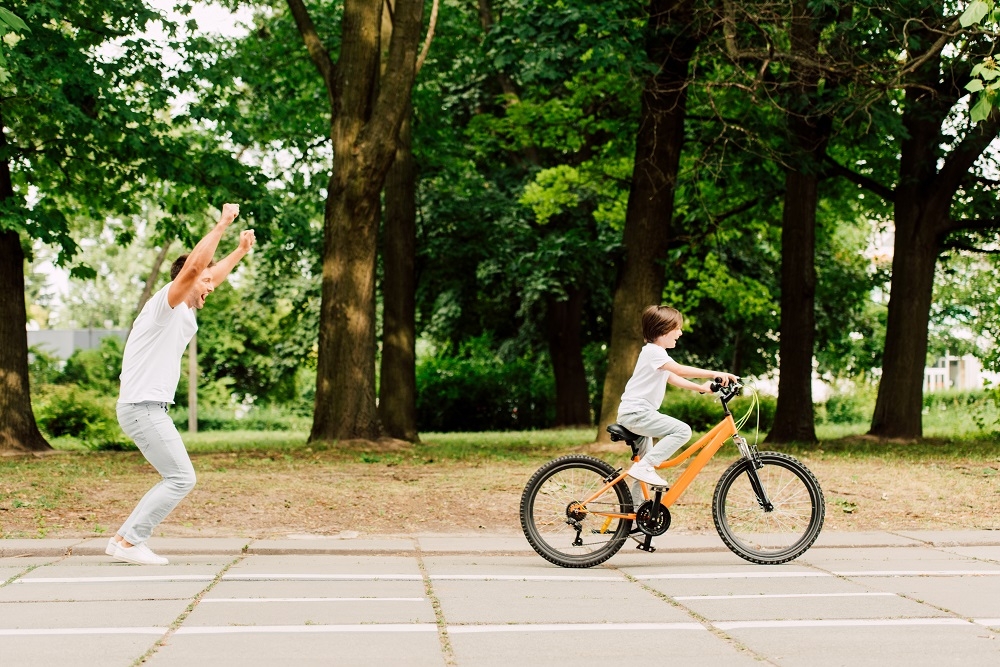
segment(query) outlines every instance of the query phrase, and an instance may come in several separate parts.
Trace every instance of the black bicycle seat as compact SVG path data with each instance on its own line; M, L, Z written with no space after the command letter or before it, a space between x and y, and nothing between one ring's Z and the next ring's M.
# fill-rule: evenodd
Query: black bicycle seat
M616 442L619 441L624 440L630 444L642 437L642 436L635 434L619 424L610 424L607 428L607 430L611 436L611 440Z

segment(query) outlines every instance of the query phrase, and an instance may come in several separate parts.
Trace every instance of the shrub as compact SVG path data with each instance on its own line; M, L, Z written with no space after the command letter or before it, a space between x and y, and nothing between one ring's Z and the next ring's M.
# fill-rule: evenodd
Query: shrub
M845 392L832 394L823 405L823 421L835 424L860 424L870 422L874 412L875 394L875 388L861 387Z
M116 336L107 336L100 340L100 347L89 349L76 349L67 360L58 382L62 384L74 384L82 388L91 389L108 396L117 396L119 388L119 376L121 372L124 343Z
M704 432L715 426L724 417L719 401L715 398L682 389L669 388L661 407L661 411L690 425L694 432ZM773 423L776 401L774 397L759 394L759 407L760 431L768 431ZM729 403L730 409L736 420L740 420L752 405L752 395L741 395ZM743 430L748 431L756 428L758 416L756 410L750 414Z
M258 431L301 431L309 429L310 419L297 414L293 411L272 406L264 408L252 407L246 415L237 418L235 408L227 409L218 407L198 408L198 431L237 431L241 430ZM179 431L188 429L188 407L172 408L169 415Z
M529 358L519 358L505 362L493 355L480 344L467 349L464 356L438 356L423 360L416 369L418 430L426 432L496 431L546 428L553 423L555 415L554 382L548 365Z
M85 446L94 450L123 450L134 446L118 425L114 407L114 400L93 391L70 386L48 385L42 389L33 403L36 421L43 432L50 437L70 436L77 439Z

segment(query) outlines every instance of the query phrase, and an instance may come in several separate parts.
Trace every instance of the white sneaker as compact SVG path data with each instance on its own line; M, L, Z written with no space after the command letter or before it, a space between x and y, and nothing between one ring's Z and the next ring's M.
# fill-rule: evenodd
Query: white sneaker
M114 556L119 544L113 535L109 540L108 544L105 550L105 553L110 556Z
M660 477L656 472L653 466L641 460L633 465L627 474L633 478L654 486L669 486L668 482Z
M131 547L125 547L118 545L113 556L118 560L134 564L147 565L165 565L169 563L168 559L157 555L153 552L144 544L138 544Z

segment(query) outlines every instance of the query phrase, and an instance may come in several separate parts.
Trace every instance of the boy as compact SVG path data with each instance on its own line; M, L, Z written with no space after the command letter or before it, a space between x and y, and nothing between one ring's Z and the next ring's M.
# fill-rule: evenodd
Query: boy
M658 411L664 397L667 384L703 393L711 393L710 382L699 384L683 379L689 377L713 379L719 376L724 386L739 379L732 374L684 366L672 360L665 350L674 348L682 332L683 317L677 310L664 306L649 306L643 311L641 325L645 344L640 353L633 373L624 390L618 412L617 422L636 434L644 436L639 447L640 460L633 464L628 473L634 479L656 486L669 486L656 472L655 467L666 460L690 439L692 432L690 427L683 422ZM651 446L653 437L660 439L655 448ZM637 494L634 487L633 496L641 499L641 492Z

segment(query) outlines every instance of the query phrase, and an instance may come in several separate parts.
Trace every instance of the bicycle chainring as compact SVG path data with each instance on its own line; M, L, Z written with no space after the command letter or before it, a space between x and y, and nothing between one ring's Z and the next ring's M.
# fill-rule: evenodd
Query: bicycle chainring
M671 519L668 509L660 503L657 503L652 500L648 500L640 505L636 513L636 517L635 521L638 528L646 535L657 536L661 535L667 531L670 525Z

